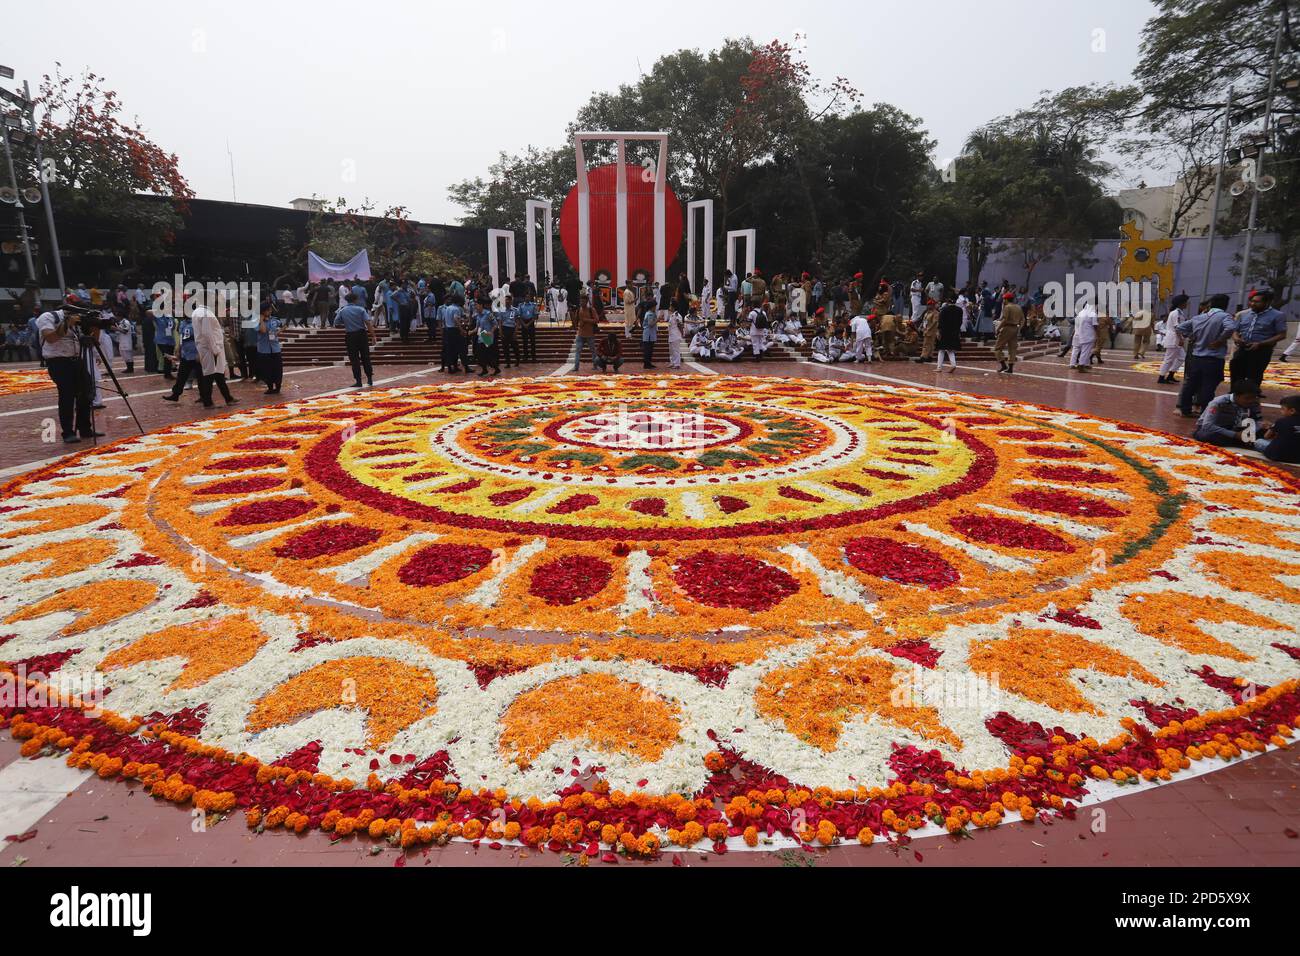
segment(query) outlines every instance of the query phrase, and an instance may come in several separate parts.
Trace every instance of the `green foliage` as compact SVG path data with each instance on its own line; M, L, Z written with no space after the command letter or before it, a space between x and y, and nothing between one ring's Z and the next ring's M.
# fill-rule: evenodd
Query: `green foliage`
M193 192L179 170L178 158L153 142L137 118L127 123L122 117L122 105L116 93L104 87L105 79L88 70L76 78L63 75L56 64L55 74L44 76L36 100L37 127L44 161L52 166L54 176L49 182L52 205L63 215L82 216L109 223L130 258L159 256L183 224L183 216ZM24 170L18 178L33 182L39 174L31 142L15 149L15 163ZM173 203L152 201L149 196L170 197Z
M1280 21L1283 25L1273 115L1300 112L1300 90L1285 84L1300 75L1300 21L1295 3L1288 0L1155 0L1156 14L1144 27L1139 64L1133 73L1142 95L1142 120L1181 145L1180 167L1193 173L1193 185L1203 197L1212 190L1227 90L1234 89L1234 112L1253 103L1257 109L1266 96ZM1292 285L1300 275L1300 137L1293 132L1277 136L1264 158L1264 172L1278 180L1275 188L1259 195L1257 229L1276 233L1280 239L1276 248L1257 242L1247 270L1251 282L1265 280L1288 301ZM1228 235L1245 229L1252 192L1248 191L1222 208L1219 227ZM1259 132L1262 124L1238 113L1233 119L1233 140L1248 131ZM1239 168L1225 169L1225 185L1241 177Z

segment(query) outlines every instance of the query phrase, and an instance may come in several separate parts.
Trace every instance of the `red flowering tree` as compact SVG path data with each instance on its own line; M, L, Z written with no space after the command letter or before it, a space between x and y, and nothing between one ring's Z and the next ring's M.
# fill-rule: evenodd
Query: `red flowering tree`
M138 119L125 120L119 95L104 87L104 78L88 71L77 77L63 76L56 63L56 72L43 78L36 101L37 123L47 180L57 214L89 217L110 225L131 257L162 253L183 221L187 200L195 195L179 169L177 156L152 141ZM30 165L33 179L37 174L34 152L27 151L22 158ZM170 197L170 204L146 197Z

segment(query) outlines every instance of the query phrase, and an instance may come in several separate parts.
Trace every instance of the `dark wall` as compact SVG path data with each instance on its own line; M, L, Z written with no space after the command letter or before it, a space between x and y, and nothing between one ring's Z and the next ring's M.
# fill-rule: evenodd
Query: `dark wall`
M190 201L184 228L177 232L169 255L139 260L135 268L126 250L125 235L108 220L55 214L66 281L70 284L104 285L153 281L181 271L189 277L234 280L246 275L263 280L274 279L272 257L279 243L282 230L290 230L297 244L305 243L311 213L297 209L196 199ZM420 245L444 250L475 269L486 269L486 235L482 229L416 222ZM0 251L0 285L21 285L26 276L21 249L9 254ZM48 254L37 249L38 269L43 286L56 286ZM0 207L0 221L7 235L11 207ZM146 201L164 203L170 200L157 197L140 197ZM43 222L36 241L45 246Z

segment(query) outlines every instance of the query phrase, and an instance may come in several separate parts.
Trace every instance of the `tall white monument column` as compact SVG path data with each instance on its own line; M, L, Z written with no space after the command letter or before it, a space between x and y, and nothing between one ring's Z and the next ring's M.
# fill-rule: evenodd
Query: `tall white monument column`
M742 277L754 271L756 259L756 229L730 230L726 235L726 268ZM744 270L739 273L736 268L736 245L738 241L743 239L745 241L746 251L745 259L746 263Z
M527 200L526 205L526 263L529 277L540 293L542 289L542 279L538 269L536 241L536 212L542 210L542 225L544 236L544 272L546 277L554 279L554 268L552 220L552 205L550 201L542 200Z
M516 276L516 263L515 234L513 230L489 229L487 233L488 243L488 270L493 282L499 287L500 283L499 268L500 264L499 245L501 240L506 240L506 283Z
M701 287L696 281L696 242L695 209L703 210L703 244L704 248L703 271L703 280L712 284L714 268L713 257L714 227L714 201L710 199L687 202L687 278L693 293L698 294Z

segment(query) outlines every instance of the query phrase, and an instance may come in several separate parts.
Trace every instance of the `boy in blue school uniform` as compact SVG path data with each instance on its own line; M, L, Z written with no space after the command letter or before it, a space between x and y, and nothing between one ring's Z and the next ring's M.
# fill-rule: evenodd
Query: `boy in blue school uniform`
M1256 442L1255 448L1270 460L1300 465L1300 394L1292 394L1282 397L1279 401L1281 408L1281 416L1268 427L1263 438Z
M538 306L532 297L528 297L518 306L518 335L521 341L524 360L530 362L536 362L536 324L539 314Z
M191 319L183 316L175 325L175 337L176 345L174 355L179 365L172 391L161 398L168 401L178 402L188 380L192 377L197 381L202 375Z
M163 378L168 381L173 380L172 361L176 345L175 330L175 319L169 314L160 315L155 313L153 318L154 324L154 342L162 361Z
M263 303L261 318L258 328L257 344L258 360L262 373L259 377L268 386L264 394L272 395L280 393L283 375L281 345L278 336L282 321L274 316L269 302Z
M1200 441L1220 446L1254 447L1256 432L1260 429L1261 415L1258 386L1252 381L1247 380L1233 383L1229 393L1213 399L1207 404L1198 420L1193 437Z
M498 312L494 313L501 336L500 355L504 359L506 368L511 367L511 356L514 355L514 367L521 366L521 359L519 343L517 332L518 320L518 311L513 304L513 298L510 294L504 298L504 307Z

